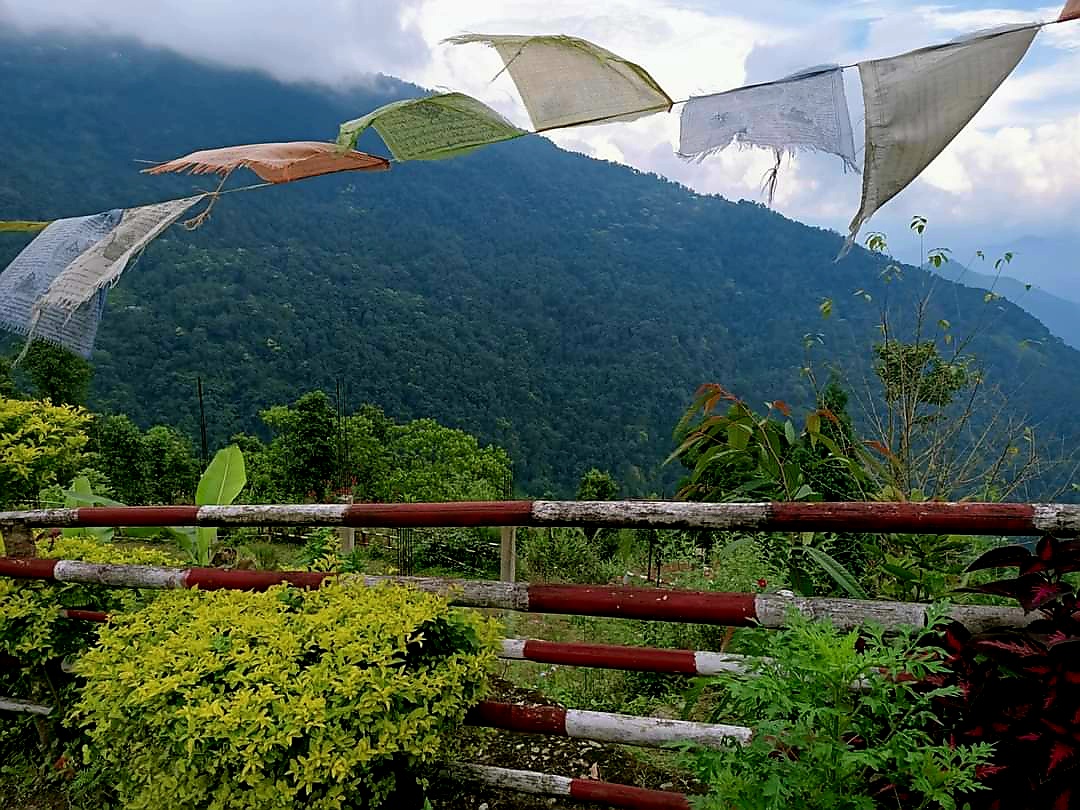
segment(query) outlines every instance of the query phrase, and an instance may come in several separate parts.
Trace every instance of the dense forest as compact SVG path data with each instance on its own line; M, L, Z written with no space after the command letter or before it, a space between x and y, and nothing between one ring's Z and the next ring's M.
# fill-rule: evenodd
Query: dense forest
M985 367L987 380L1008 387L1010 410L1028 416L1049 439L1074 438L1078 430L1066 404L1080 396L1080 356L1018 307L913 268L883 274L888 259L859 249L837 264L840 236L786 219L760 204L701 196L660 178L560 150L533 136L450 161L402 164L385 174L330 177L221 198L209 222L192 234L175 227L149 249L112 292L98 342L89 405L98 412L128 414L140 425L167 424L198 437L197 376L204 380L209 436L214 447L243 430L268 436L258 412L344 380L349 409L371 402L397 421L428 417L505 448L513 460L516 490L533 495L570 493L585 469L611 469L629 494L672 493L679 472L662 464L672 449L672 427L702 382L719 382L752 403L777 399L808 406L815 398L807 367L834 370L859 401L867 391L884 306L894 335L909 336L916 300L935 284L925 322L946 322L956 335L977 335L969 348ZM200 64L124 41L0 38L0 62L6 77L0 129L0 218L47 219L160 200L214 185L205 178L144 176L139 168L200 148L260 141L333 138L339 122L421 89L379 76L345 91L278 83L262 75ZM25 235L2 234L0 267L27 243ZM371 133L359 148L383 151Z

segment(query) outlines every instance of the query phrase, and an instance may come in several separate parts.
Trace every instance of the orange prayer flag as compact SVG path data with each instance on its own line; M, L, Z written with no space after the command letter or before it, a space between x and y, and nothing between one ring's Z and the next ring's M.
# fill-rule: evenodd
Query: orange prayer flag
M1080 0L1067 0L1066 4L1062 11L1061 15L1059 16L1058 21L1065 21L1080 18Z
M227 175L238 167L249 168L263 180L272 183L285 183L316 176L345 171L384 171L390 168L389 160L354 150L342 150L337 144L320 142L289 142L243 145L198 151L144 170L147 174L189 171L193 174L215 174Z

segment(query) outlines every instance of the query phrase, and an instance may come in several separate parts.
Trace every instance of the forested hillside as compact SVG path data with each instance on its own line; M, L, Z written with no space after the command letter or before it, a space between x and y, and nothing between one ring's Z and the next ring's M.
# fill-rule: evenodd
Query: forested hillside
M1034 316L1052 332L1073 348L1080 348L1080 303L1053 294L1043 289L1007 275L1000 276L986 272L976 272L957 264L941 268L943 276L966 286L989 290L1015 303Z
M837 264L838 235L792 222L758 204L703 197L656 177L562 151L535 136L444 162L400 164L388 173L324 178L222 198L207 225L192 234L175 227L151 247L111 294L95 357L91 407L129 414L142 425L168 422L197 437L196 379L203 377L211 441L219 444L236 431L260 431L259 410L346 378L350 406L372 401L397 418L432 417L506 447L514 461L517 489L535 495L570 492L584 469L610 468L633 495L671 490L676 470L662 468L675 422L701 382L718 381L753 403L774 399L810 403L805 336L816 335L812 363L839 367L852 389L865 387L882 303L889 302L893 327L902 335L928 274L910 267L887 287L881 273L886 260L859 249ZM143 165L201 148L260 141L333 138L339 122L420 90L382 77L345 93L278 83L263 76L202 65L126 42L0 38L5 91L0 126L0 218L47 219L160 200L214 185L206 178L140 176ZM1006 301L985 305L982 291L956 286L933 300L927 323L948 319L956 335L983 330L972 346L994 381L1018 387L1009 407L1036 420L1044 437L1078 433L1069 403L1080 400L1080 355ZM28 239L0 234L0 262L8 262ZM822 299L832 299L831 318L821 316ZM371 134L359 148L382 151Z

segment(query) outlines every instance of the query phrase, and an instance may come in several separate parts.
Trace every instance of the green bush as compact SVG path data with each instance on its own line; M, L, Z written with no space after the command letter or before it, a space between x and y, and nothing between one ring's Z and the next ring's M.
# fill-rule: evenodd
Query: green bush
M473 612L451 611L444 599L392 585L369 589L336 581L310 592L279 585L264 593L179 591L166 594L145 610L120 616L101 632L100 644L79 660L78 673L87 679L76 711L91 741L84 751L91 765L96 758L112 771L119 799L124 808L261 808L372 808L385 805L416 769L435 760L471 705L485 693L487 670L494 665L496 627Z
M525 576L532 582L563 582L587 584L600 584L609 582L623 573L618 562L603 559L597 545L589 540L581 529L522 529L519 536L522 547L521 557Z
M879 808L935 808L950 810L963 806L962 795L980 788L975 769L989 760L990 745L952 745L941 742L942 730L933 709L935 698L958 690L930 690L921 685L929 675L947 670L942 660L928 655L921 643L926 629L909 629L887 637L877 628L842 633L827 622L813 622L793 613L786 629L757 636L761 643L752 673L699 681L699 686L717 683L712 720L752 725L755 736L746 748L735 745L692 755L698 776L712 789L698 804L699 810L875 810ZM940 629L942 620L935 617L930 626Z

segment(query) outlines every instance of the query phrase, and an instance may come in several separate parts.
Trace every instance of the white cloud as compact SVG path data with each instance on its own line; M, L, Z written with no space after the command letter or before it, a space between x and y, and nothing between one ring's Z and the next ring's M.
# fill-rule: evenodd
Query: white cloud
M277 0L251 2L212 0L109 0L99 3L82 0L9 0L0 11L15 27L29 31L64 29L108 36L133 36L150 45L168 48L190 56L234 66L259 69L283 80L307 80L331 83L360 80L372 73L385 72L406 75L424 70L430 57L428 46L408 14L424 0L316 0L312 3Z

